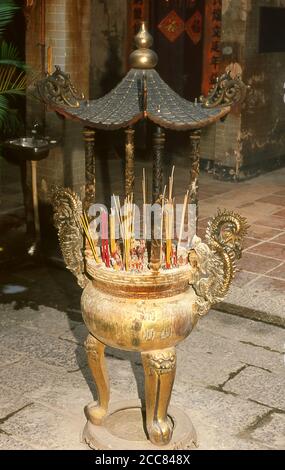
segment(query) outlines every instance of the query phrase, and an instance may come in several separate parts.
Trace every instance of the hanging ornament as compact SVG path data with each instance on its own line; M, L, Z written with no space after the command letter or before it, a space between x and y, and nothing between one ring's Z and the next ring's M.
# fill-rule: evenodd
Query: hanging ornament
M172 10L160 23L158 26L158 28L164 35L169 41L173 42L183 33L184 29L184 22L180 17L175 11L176 10Z
M197 45L200 41L202 37L202 29L203 25L202 21L202 17L201 13L197 10L187 21L185 24L185 30L194 44Z

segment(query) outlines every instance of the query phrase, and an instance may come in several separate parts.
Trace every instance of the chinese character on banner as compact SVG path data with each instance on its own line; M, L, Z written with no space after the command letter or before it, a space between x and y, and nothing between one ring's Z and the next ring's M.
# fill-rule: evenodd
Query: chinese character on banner
M160 23L158 26L158 28L170 42L174 42L184 31L184 22L180 17L175 11L176 10L171 10L167 15Z
M220 41L213 41L212 44L211 51L215 52L220 53Z
M221 56L221 46L222 24L222 0L210 0L206 2L205 13L206 20L204 38L204 52L203 75L202 92L204 96L208 94L210 88L216 81L218 75Z

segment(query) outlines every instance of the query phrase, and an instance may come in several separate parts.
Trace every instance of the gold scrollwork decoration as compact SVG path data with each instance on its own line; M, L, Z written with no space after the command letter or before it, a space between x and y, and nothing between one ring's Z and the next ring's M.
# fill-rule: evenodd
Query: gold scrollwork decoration
M83 254L84 240L79 221L82 214L82 203L79 198L78 195L69 189L57 187L52 187L52 200L54 212L54 224L57 229L59 242L66 266L76 277L79 285L83 288L85 287L88 281L84 273L84 259Z
M236 213L227 210L223 211L219 210L216 216L209 221L206 233L206 243L202 243L201 239L195 236L192 248L196 255L197 270L194 278L193 287L198 297L194 307L196 314L201 315L206 315L213 304L220 302L225 298L236 272L236 261L241 257L242 251L242 242L247 232L248 227L246 219Z
M233 78L230 71L226 71L225 73L220 76L216 78L216 83L210 90L208 95L199 97L203 107L208 108L222 107L231 106L234 104L241 103L245 100L247 91L250 87L245 84L242 80L240 74Z
M45 78L44 78L36 83L36 87L39 94L41 98L46 104L50 104L62 106L62 105L67 106L73 108L78 108L80 105L80 100L84 100L84 94L79 92L72 83L70 79L70 75L62 71L60 67L56 65L55 70L52 74L46 74Z

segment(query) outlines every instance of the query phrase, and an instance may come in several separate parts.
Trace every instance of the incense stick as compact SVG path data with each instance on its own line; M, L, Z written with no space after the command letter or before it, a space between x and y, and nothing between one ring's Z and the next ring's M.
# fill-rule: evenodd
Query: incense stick
M161 209L161 225L160 242L160 262L162 261L162 257L163 239L163 231L164 213L165 199L166 189L166 185L165 185L162 197Z
M172 169L171 175L169 179L169 201L173 200L172 199L173 188L174 178L174 174L175 166L173 166Z
M96 250L96 246L95 246L90 228L89 222L87 216L85 212L83 212L83 219L85 226L86 233L91 249L92 252L96 262L98 263L99 261Z
M177 251L179 247L180 247L182 235L184 224L186 210L188 198L189 190L187 190L186 194L185 194L183 207L182 216L180 227L179 238L178 240Z
M143 237L146 242L147 234L147 230L146 211L146 179L145 170L143 167L143 177L142 181L143 199Z

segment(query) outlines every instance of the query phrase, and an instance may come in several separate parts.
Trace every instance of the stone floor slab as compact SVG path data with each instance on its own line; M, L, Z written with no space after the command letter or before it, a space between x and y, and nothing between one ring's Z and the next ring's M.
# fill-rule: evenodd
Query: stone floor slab
M223 450L272 450L276 448L271 447L265 443L259 442L253 439L242 439L238 437L232 435L227 432L224 428L219 428L217 431L217 428L208 424L204 419L202 422L198 415L199 414L192 410L188 412L191 413L191 418L194 425L197 431L199 445L198 449L202 451L205 450L214 450L218 449Z
M12 390L15 394L20 393L27 393L38 389L46 385L50 382L52 375L57 374L61 376L65 369L59 367L49 366L26 356L23 360L15 364L10 365L4 368L0 369L0 382L2 387L9 390Z
M253 347L258 347L277 352L283 354L284 350L285 336L285 330L281 328L258 321L259 322L245 318L241 319L240 317L213 310L211 310L210 313L199 322L198 328L204 331L208 331L215 334L238 342L252 344Z
M7 433L11 434L18 440L24 439L34 444L37 448L50 450L55 449L75 450L86 449L85 445L81 443L81 433L86 420L83 415L81 419L76 416L70 417L63 415L56 411L42 405L35 404L12 417L2 425L2 429Z
M56 365L64 367L68 370L75 370L86 365L86 357L84 349L80 346L45 334L41 331L32 330L28 328L19 327L13 327L4 332L5 331L0 331L0 341L5 347L18 352L29 353L30 356L35 358L50 365Z
M256 279L259 275L256 273L251 273L244 270L238 271L233 281L233 285L234 285L240 288L246 287L248 283Z
M280 265L281 261L277 259L277 260L262 256L259 254L254 253L244 252L241 260L238 265L238 268L253 273L264 274Z
M255 404L241 398L227 394L214 390L196 387L194 390L190 387L186 377L183 383L180 382L179 391L174 387L172 402L189 410L189 416L197 416L208 426L214 427L217 431L223 432L226 430L229 435L234 436L246 429L257 417L269 411L265 406Z
M60 335L60 339L68 341L73 342L82 346L84 346L84 343L88 335L88 331L86 326L84 325L86 324L80 323L82 324L78 324L71 330L73 331L67 331Z
M84 377L84 373L80 372L75 374L66 374L51 376L51 377L48 383L34 391L28 393L27 396L34 402L45 405L71 416L82 416L84 408L86 405L97 398L95 384L90 380L90 376L88 375L89 382Z
M0 429L0 450L7 450L11 451L18 450L37 450L31 444L18 440L14 439L13 437L4 433L3 430L1 433L1 427Z
M275 278L279 278L285 280L285 263L284 263L278 267L274 269L268 273L266 274L268 275Z
M258 318L258 320L269 322L273 324L285 326L285 296L281 285L281 291L280 289L272 291L270 289L266 288L258 283L253 286L251 285L241 288L235 285L232 285L225 299L223 308L227 308L227 304L234 306L231 310L235 312L239 315L243 315L248 316L252 314L254 318ZM246 308L248 312L245 311Z
M285 230L285 219L281 217L279 217L275 215L271 215L268 217L260 218L260 216L257 216L259 217L255 219L255 224L282 230ZM258 213L259 212L255 213L258 214Z
M206 381L209 384L216 385L224 383L230 375L245 365L250 365L279 373L284 373L284 359L283 350L285 337L278 346L281 351L273 351L256 346L246 339L238 341L236 338L225 338L221 335L217 334L215 330L210 331L198 327L185 342L181 344L180 348L184 351L190 352L190 358L182 357L183 366L191 378L194 377L198 380ZM196 359L200 356L205 363L204 367L197 360L197 372L195 366L191 360L191 355ZM224 374L219 374L220 366L223 370ZM216 377L211 373L212 368L216 373ZM214 377L213 383L210 381Z
M270 417L266 421L256 428L251 434L252 437L258 441L282 450L285 450L285 415L281 414L274 413L268 416Z
M285 246L278 243L274 243L273 241L271 242L265 242L256 246L249 248L248 253L252 253L259 254L265 257L276 259L281 261L285 261Z
M28 396L24 396L22 390L18 389L6 388L0 384L0 429L1 427L2 421L6 419L9 414L17 413L21 409L31 404L33 400ZM1 440L1 433L0 438Z
M0 359L1 357L0 364L0 369L5 367L8 365L18 362L23 358L23 354L18 353L14 351L8 349L0 345Z
M226 384L224 388L226 390L268 406L274 409L285 410L285 396L284 392L285 388L285 363L284 365L284 372L279 374L272 373L259 369L253 367L249 367L242 371L239 375L235 377Z
M249 227L248 232L248 236L259 240L267 240L279 235L283 232L282 231L268 227L267 227L260 225L253 224Z
M275 298L280 300L280 304L281 310L282 312L282 308L283 302L285 298L285 280L279 279L277 279L268 275L264 276L261 276L255 280L251 283L250 287L253 291L266 292L270 292L271 296L274 296Z

